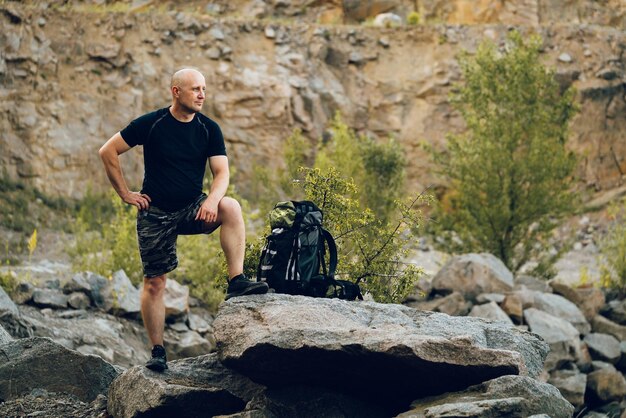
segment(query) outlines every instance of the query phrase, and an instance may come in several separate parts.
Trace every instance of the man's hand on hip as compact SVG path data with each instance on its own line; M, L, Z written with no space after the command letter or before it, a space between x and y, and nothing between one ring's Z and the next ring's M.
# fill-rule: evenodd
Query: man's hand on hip
M138 208L138 210L147 210L151 202L151 198L148 195L137 192L133 192L129 191L123 197L122 195L122 200L126 203L134 206Z
M195 220L201 220L205 222L212 223L217 221L218 210L218 206L219 202L212 202L208 197L203 203L199 209L197 214Z

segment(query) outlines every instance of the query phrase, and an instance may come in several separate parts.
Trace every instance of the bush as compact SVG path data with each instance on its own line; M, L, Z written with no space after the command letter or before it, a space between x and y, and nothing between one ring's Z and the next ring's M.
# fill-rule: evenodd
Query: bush
M295 131L286 142L285 153L286 169L274 171L274 177L268 176L263 181L266 192L259 188L257 193L274 196L281 196L280 200L312 200L324 211L324 225L333 235L337 242L339 254L338 276L356 281L379 302L401 302L411 290L421 271L416 267L402 262L406 253L405 244L413 226L421 222L422 217L415 209L416 205L423 203L426 198L422 195L410 202L404 203L398 201L404 190L405 162L400 144L392 140L381 142L359 135L349 128L337 113L329 128L329 137L320 147L314 159L312 167L305 167L312 152L299 131ZM262 238L251 243L247 252L245 267L246 275L255 276L260 252L264 242ZM275 183L279 185L279 194L272 188ZM263 236L269 235L269 225L266 226Z
M496 255L514 272L518 271L526 262L547 252L548 240L560 217L573 210L574 202L572 173L575 165L575 156L566 149L568 122L576 110L573 89L561 92L552 70L548 70L540 63L539 52L542 44L540 37L532 37L526 44L519 33L511 32L506 50L499 52L492 43L482 43L474 57L464 53L460 60L465 82L452 97L453 105L459 110L467 125L466 134L449 136L447 152L431 151L441 173L449 179L450 192L447 198L447 210L438 209L435 215L438 227L432 231L440 237L451 231L461 240L461 248L446 243L446 250L486 251ZM547 271L545 263L539 263Z
M600 241L599 245L600 253L604 256L604 261L601 265L601 285L608 288L613 288L619 291L621 297L626 296L626 199L623 199L621 206L616 205L610 206L609 213L612 219L609 225L607 233Z
M413 10L407 17L407 24L410 25L415 26L420 24L421 20L421 16L418 12L414 11Z

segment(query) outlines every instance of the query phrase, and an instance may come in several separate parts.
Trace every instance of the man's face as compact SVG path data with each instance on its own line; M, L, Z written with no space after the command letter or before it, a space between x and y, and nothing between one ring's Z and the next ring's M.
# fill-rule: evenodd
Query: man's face
M199 112L203 105L205 98L206 86L204 77L200 73L190 72L179 85L174 87L177 91L176 99L181 106L181 107L190 112Z

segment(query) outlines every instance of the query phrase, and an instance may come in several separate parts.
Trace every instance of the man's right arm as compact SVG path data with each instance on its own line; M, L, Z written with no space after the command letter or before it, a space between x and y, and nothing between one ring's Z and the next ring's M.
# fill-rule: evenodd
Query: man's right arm
M104 165L106 173L113 187L122 200L127 203L137 207L140 211L148 208L151 200L148 195L130 191L123 176L119 159L119 155L127 151L131 148L124 140L118 131L100 148L99 153Z

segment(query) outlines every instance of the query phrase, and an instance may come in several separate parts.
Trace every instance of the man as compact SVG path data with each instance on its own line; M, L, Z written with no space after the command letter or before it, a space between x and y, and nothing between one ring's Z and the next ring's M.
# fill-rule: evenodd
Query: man
M178 235L210 233L220 227L220 242L227 261L229 280L226 299L236 296L266 293L268 289L266 284L251 281L242 274L245 248L245 227L239 202L225 195L229 182L229 168L222 133L217 123L200 113L205 97L205 79L201 73L192 69L182 69L172 76L170 88L172 97L171 106L144 115L132 121L126 128L112 136L100 149L99 153L112 186L123 201L137 207L137 233L144 274L144 284L141 296L141 311L144 324L153 347L151 358L145 366L158 372L167 369L166 354L163 344L165 309L163 298L167 274L177 267L176 240ZM130 191L123 176L118 156L137 145L143 145L145 170L142 190L138 192ZM213 177L208 196L201 191L207 160Z

